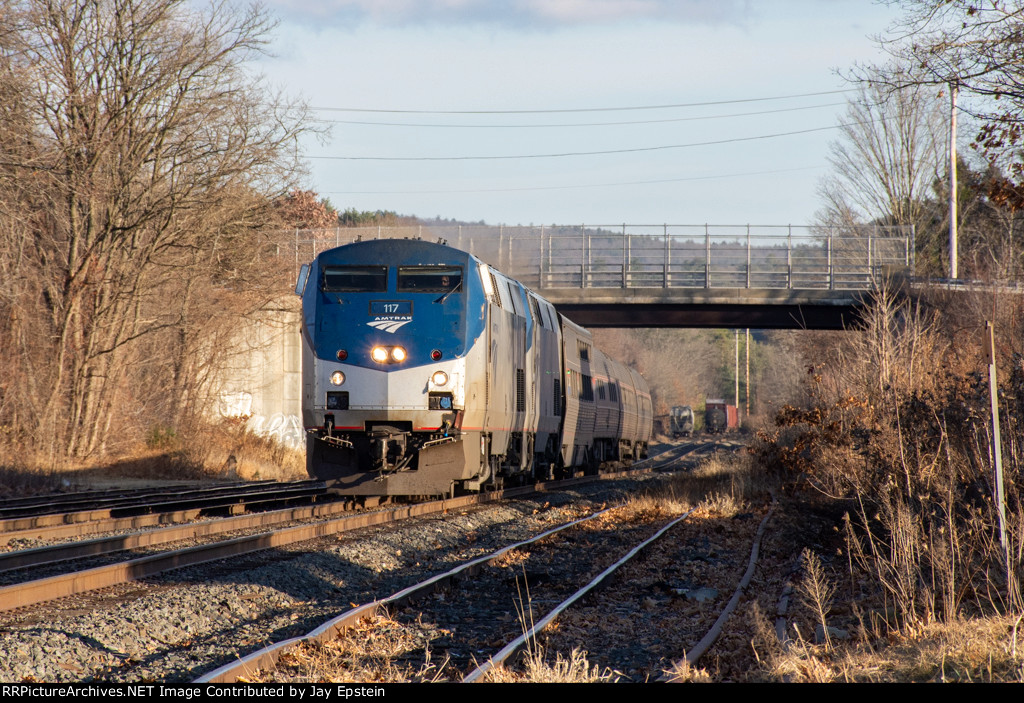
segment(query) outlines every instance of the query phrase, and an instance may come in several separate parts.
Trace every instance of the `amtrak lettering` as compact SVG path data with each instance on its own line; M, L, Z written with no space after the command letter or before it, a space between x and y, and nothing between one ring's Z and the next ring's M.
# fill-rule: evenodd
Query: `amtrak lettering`
M412 321L412 316L379 316L372 321L365 324L376 329L394 334L399 328Z

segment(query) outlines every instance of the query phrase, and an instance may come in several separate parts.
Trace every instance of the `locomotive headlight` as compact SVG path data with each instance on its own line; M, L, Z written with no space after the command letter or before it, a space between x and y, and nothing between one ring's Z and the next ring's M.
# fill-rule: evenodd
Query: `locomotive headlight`
M388 350L384 347L377 346L373 348L371 352L371 358L376 362L381 363L385 363L388 358Z
M338 386L342 385L345 381L345 376L343 372L339 371L334 371L331 375L330 380L333 385Z
M407 355L406 351L404 348L396 346L391 351L391 358L396 362L402 362L406 359Z
M438 386L442 386L446 385L449 379L447 373L439 370L433 373L431 377L431 381L433 385Z

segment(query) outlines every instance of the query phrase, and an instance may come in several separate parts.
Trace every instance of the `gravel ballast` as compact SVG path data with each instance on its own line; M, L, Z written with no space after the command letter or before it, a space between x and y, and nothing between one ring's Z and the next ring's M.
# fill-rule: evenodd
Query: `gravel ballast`
M642 490L652 477L643 475L463 512L411 520L198 567L182 569L160 577L0 615L0 681L187 681L266 644L305 633L352 606L386 595L468 559L588 513Z

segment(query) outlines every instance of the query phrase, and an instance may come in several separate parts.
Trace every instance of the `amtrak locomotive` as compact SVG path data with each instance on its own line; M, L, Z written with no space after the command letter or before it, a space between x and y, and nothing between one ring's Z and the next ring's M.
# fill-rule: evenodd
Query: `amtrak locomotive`
M554 477L644 457L652 428L652 402L644 378L595 350L590 333L558 314L550 303L466 252L418 240L371 240L328 249L302 268L295 292L303 297L303 421L307 434L307 471L342 493L357 495L445 495L500 486L506 481Z

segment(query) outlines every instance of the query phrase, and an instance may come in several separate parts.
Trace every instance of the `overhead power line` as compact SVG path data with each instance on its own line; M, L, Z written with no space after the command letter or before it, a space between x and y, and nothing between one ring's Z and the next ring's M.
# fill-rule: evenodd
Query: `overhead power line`
M326 191L324 195L426 195L491 193L564 190L643 185L710 180L751 176L769 175L826 168L824 165L783 169L725 174L663 179L555 186L531 186L515 188L451 189L405 191L401 190L379 191Z
M426 110L404 109L354 108L344 107L311 107L316 111L349 112L393 114L433 114L444 115L497 114L546 114L648 110L736 104L780 100L848 93L855 89L839 89L841 90L826 91L778 96L686 103L634 106L580 108L513 110Z
M734 143L738 143L818 132L851 126L856 123L838 124L838 125L747 137L740 137L691 143L622 149L575 152L511 155L447 156L394 157L376 156L307 156L306 158L320 160L374 161L455 161L532 159L621 154L628 153L638 153Z
M693 121L773 114L824 108L845 105L845 101L825 104L749 112L646 120L603 122L575 123L511 124L428 123L388 122L334 119L319 119L318 122L374 126L477 129L495 129L566 128L636 125Z

